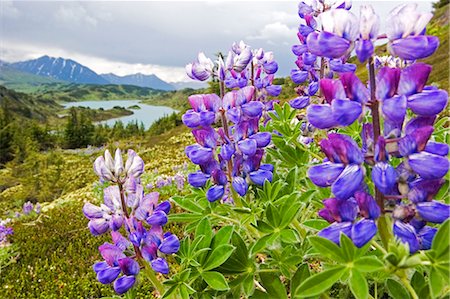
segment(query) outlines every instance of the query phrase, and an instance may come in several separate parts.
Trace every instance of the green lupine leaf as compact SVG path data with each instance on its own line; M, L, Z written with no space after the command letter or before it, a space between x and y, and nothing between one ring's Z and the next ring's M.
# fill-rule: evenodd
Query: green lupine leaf
M330 268L313 276L311 276L302 283L295 291L294 298L301 298L319 295L326 291L328 289L342 277L346 273L347 269L345 266L336 266L338 267Z
M426 282L422 272L420 271L415 271L411 279L411 285L418 294L426 284Z
M218 272L211 271L207 272L202 272L201 275L202 277L211 288L216 290L223 291L228 290L229 288L227 281L226 281L224 276L220 273Z
M176 204L185 210L191 212L199 214L202 214L204 210L203 208L198 205L193 201L189 199L187 200L183 198L178 196L175 196L171 198Z
M222 264L230 257L233 252L235 248L234 246L228 244L224 244L217 247L209 254L207 259L202 268L206 271L209 270L219 267Z
M429 274L429 281L432 298L437 298L442 291L445 285L448 278L449 277L442 277L438 271L433 267L432 267Z
M278 275L271 273L260 273L259 275L261 279L261 282L267 293L269 295L273 298L281 299L285 298L287 299L286 289L280 280Z
M217 247L224 244L228 244L230 241L233 231L233 226L224 226L216 233L213 239L211 248L215 249Z
M333 260L339 262L344 262L345 260L345 256L342 251L340 247L333 242L325 238L324 238L317 236L310 236L309 240L311 244L320 254Z
M340 243L341 249L345 256L346 261L353 261L355 254L356 250L356 246L355 246L350 238L345 234L341 233L340 238Z
M248 274L244 279L242 285L244 293L247 296L251 296L253 293L255 289L254 282L254 278L253 274Z
M450 219L447 219L440 227L435 235L433 240L431 249L433 249L436 253L436 258L437 260L441 260L448 261L450 256Z
M354 261L354 267L358 270L362 272L373 272L382 270L384 267L384 263L375 256L365 256L367 257L362 257Z
M367 299L369 295L369 291L368 286L366 279L362 274L361 272L355 269L352 269L350 276L349 282L350 288L354 296L358 299Z
M320 219L311 219L303 222L301 223L305 226L314 230L315 231L319 231L329 226L329 224L326 220Z
M290 287L291 293L292 293L299 287L301 283L307 279L310 275L309 266L307 263L302 263L298 268L291 280Z
M180 213L176 214L172 214L168 215L168 220L171 222L191 222L200 220L203 216L201 214L187 213Z
M281 222L281 216L277 209L271 204L269 204L266 209L266 216L269 224L273 227L279 227L279 226Z
M409 293L403 285L397 281L393 279L387 279L386 284L386 285L389 295L395 299L409 299L410 297Z

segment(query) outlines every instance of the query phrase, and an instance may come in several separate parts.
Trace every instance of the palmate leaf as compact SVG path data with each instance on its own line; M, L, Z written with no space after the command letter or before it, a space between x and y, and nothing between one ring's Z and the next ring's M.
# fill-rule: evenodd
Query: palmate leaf
M330 268L326 270L308 278L296 289L294 294L294 298L301 298L314 296L319 295L324 292L328 289L335 283L346 273L347 269L345 266L335 266L337 267Z
M369 291L368 286L366 279L361 272L355 269L352 269L349 281L350 288L354 296L358 299L367 299L369 295Z
M354 261L354 266L358 271L365 272L372 272L379 271L384 268L384 266L383 262L379 260L376 256L365 256L367 257L362 257Z
M314 248L322 255L333 260L341 263L345 262L345 256L340 247L333 242L325 238L324 238L317 236L311 236L310 238L309 236L309 241Z
M213 271L209 271L207 272L202 272L201 275L202 277L211 288L216 290L223 291L228 290L229 288L228 284L224 277L221 273Z
M409 299L410 297L409 293L408 292L402 284L397 281L393 279L387 279L386 284L387 289L390 296L395 299Z
M280 279L278 275L271 273L260 273L259 275L263 286L267 292L268 295L273 298L283 299L287 299L287 296L285 288Z
M224 244L217 247L209 254L207 259L202 268L206 271L209 270L219 267L222 264L230 257L233 252L235 248L234 246L228 244Z

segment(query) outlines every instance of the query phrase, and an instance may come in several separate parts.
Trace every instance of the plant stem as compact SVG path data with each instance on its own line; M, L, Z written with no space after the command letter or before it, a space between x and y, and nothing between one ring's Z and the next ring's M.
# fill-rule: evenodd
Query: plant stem
M377 249L381 251L383 254L387 254L387 251L380 245L374 240L372 240L371 244Z
M238 220L234 219L224 216L214 213L211 213L211 216L221 219L225 221L228 221L232 223L239 224L241 223Z
M295 229L296 229L303 239L306 237L306 233L304 228L303 228L298 220L299 219L294 218L292 222L293 225Z
M372 116L372 120L374 139L374 145L376 145L381 132L380 122L379 107L375 92L376 92L375 70L373 57L370 57L368 62L369 66L370 98L370 105ZM378 226L382 243L385 248L387 248L389 242L390 236L390 231L387 226L387 222L385 217L384 200L383 195L375 186L375 198L377 203L380 208L382 214L378 220Z
M147 277L148 277L152 284L160 295L163 295L165 291L164 287L161 282L160 282L156 276L154 271L151 268L150 269L148 264L146 264L144 270L145 268L145 273Z
M412 299L419 299L419 298L413 287L411 285L406 276L402 275L400 278L403 284L407 289L411 295Z

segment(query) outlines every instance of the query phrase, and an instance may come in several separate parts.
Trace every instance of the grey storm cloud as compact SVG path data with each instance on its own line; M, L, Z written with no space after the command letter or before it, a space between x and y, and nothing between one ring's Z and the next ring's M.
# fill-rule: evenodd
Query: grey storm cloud
M251 1L247 2L225 1L190 2L155 1L147 2L134 2L118 1L108 2L84 1L80 2L64 1L10 1L0 0L0 46L2 55L13 54L14 50L7 49L19 44L23 52L23 59L27 58L27 47L34 50L59 49L87 57L94 57L131 64L146 64L179 69L194 59L200 50L211 56L220 51L227 52L233 42L243 40L254 48L262 47L267 51L273 51L280 67L280 75L286 76L294 65L295 56L291 53L291 45L297 43L296 31L300 21L297 12L297 1L275 1L271 2ZM384 14L400 3L395 1L371 3L381 9L380 15ZM421 3L422 8L429 10L432 6L428 3ZM359 13L359 5L364 2L357 2L355 6L355 14ZM15 58L20 59L21 54L17 52Z

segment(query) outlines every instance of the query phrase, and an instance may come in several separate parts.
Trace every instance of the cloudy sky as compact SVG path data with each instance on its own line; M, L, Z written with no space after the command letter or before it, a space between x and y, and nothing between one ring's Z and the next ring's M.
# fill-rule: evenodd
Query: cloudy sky
M280 66L279 75L286 76L293 67L295 58L290 50L292 44L297 43L296 32L300 20L297 14L297 1L222 1L218 0L202 1L141 1L137 2L123 1L20 1L0 0L0 60L11 62L35 58L46 55L73 59L89 67L98 73L112 72L119 75L123 75L141 72L147 74L152 73L169 82L189 81L184 72L184 65L194 60L199 51L203 51L211 57L219 51L227 52L233 41L243 40L254 48L262 47L267 51L273 51ZM358 15L360 4L372 4L383 20L392 8L407 1L356 1L351 10ZM423 11L431 11L431 1L421 1L418 8Z

